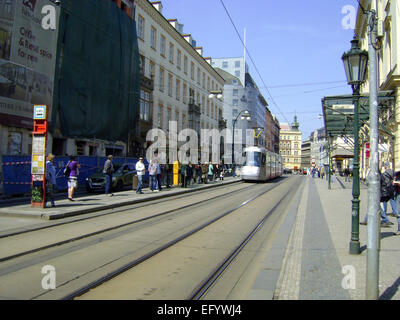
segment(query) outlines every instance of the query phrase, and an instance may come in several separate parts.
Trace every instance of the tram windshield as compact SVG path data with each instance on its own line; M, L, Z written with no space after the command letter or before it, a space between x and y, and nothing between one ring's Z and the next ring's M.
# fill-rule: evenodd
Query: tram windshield
M244 165L245 166L255 166L260 167L261 161L261 153L257 152L247 152L246 155L246 159Z

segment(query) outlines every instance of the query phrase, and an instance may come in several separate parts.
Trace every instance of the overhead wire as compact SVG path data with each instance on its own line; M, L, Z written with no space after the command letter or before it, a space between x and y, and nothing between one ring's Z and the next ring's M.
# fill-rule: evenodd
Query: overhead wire
M271 101L286 121L286 122L290 123L288 120L284 115L272 96L272 95L268 87L265 83L261 74L258 69L258 68L253 59L246 45L245 45L237 28L223 1L224 0L220 0L221 3L224 8L227 15L237 34L241 42L253 65L263 84L265 89L266 89Z

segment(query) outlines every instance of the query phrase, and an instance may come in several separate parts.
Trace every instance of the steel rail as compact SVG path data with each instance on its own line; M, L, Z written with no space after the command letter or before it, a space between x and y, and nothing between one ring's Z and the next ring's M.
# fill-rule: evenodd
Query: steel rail
M145 200L143 205L139 205L143 202L140 202L135 204L129 203L124 206L119 206L115 211L111 208L99 208L98 212L107 211L107 212L98 214L91 216L86 216L77 218L76 216L70 218L75 218L71 221L56 222L50 225L35 227L30 229L9 233L4 234L0 234L0 239L36 231L56 227L61 225L70 224L86 220L92 219L110 214L113 214L144 207L175 200L192 196L194 191L190 191L182 194L180 193L173 195L160 198L150 198ZM200 194L208 192L212 190L212 188L198 190L200 191L195 194ZM250 186L239 190L245 190L253 186ZM233 184L228 184L228 186L232 185ZM219 185L215 187L223 186ZM154 200L154 202L150 201Z
M232 250L220 265L215 268L200 284L191 294L187 299L190 300L198 300L202 298L216 282L231 263L239 254L245 247L248 243L257 233L262 227L267 219L289 195L291 193L286 193L266 214L248 234L240 244L236 248Z
M159 253L164 251L181 241L200 231L210 225L237 210L268 192L269 192L282 184L286 180L284 179L266 190L263 191L252 197L241 204L232 209L228 210L224 212L218 216L208 221L186 233L153 250L139 258L132 261L117 269L98 279L62 298L62 300L70 300L82 295L90 290L95 288L117 276L130 269L151 258Z
M25 251L15 254L1 258L0 257L0 262L8 261L9 260L41 251L54 247L62 245L87 238L106 232L111 231L125 227L134 224L149 220L178 211L184 209L208 202L215 199L219 199L222 197L226 197L239 192L255 187L257 185L252 185L242 189L235 190L229 193L209 198L183 206L176 208L164 211L151 216L131 221L111 227L102 229L97 231L85 234L75 237L57 242L37 248ZM125 211L130 209L125 209Z

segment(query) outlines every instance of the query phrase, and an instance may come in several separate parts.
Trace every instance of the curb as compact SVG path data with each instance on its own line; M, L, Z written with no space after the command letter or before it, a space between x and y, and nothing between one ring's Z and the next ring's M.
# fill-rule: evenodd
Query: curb
M107 205L102 205L89 208L82 209L78 209L69 211L57 213L44 213L42 208L35 208L39 211L37 213L33 212L23 212L25 213L17 212L0 212L0 216L15 217L34 218L38 218L48 220L54 220L84 214L90 213L103 210L108 210L134 204L148 202L153 200L166 198L174 196L179 195L196 192L196 191L219 187L235 183L241 182L243 180L239 179L237 180L229 181L216 184L211 184L191 189L183 190L178 190L172 193L159 194L150 196L145 198L139 198L137 199L124 201ZM135 190L130 190L133 192Z

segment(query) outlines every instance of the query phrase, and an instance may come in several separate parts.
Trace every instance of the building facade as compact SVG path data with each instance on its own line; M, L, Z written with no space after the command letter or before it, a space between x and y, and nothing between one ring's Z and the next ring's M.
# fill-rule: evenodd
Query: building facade
M288 123L281 123L280 129L280 148L279 146L280 155L282 156L284 168L295 170L299 170L301 167L301 152L302 134L299 128L299 124L297 121L297 116L295 116L294 121L290 126Z
M380 164L384 161L388 161L392 163L392 167L396 170L400 169L400 81L400 71L398 67L400 63L400 5L399 1L391 0L378 0L374 1L364 0L360 0L360 4L365 8L369 8L373 9L377 12L378 20L378 38L380 42L379 49L377 52L378 76L378 91L391 91L394 98L394 104L389 106L384 106L379 108L379 122L386 130L379 130L379 152ZM359 38L360 47L365 50L368 50L368 16L359 9L357 16L355 32ZM369 142L369 136L361 134L361 166L360 171L363 176L368 169L368 160L364 155L366 152L365 144ZM368 78L361 90L361 93L369 93L369 83Z
M179 23L177 19L166 19L162 13L162 1L152 2L145 0L136 0L135 17L137 24L137 29L142 72L143 76L153 81L154 90L145 90L148 95L148 104L144 104L141 117L146 122L152 121L152 128L160 128L168 135L170 127L170 122L176 122L178 134L182 129L190 128L195 130L200 140L200 129L218 129L223 110L222 101L215 99L209 99L209 92L222 90L225 81L211 66L208 59L202 56L203 48L196 46L196 42L191 35L183 33L183 25ZM142 139L140 148L143 152L148 145L144 145ZM144 137L144 131L140 134Z
M254 139L254 144L265 147L266 113L266 108L268 105L255 82L249 73L249 69L244 57L238 57L236 58L212 58L211 65L218 70L222 70L235 78L229 79L230 83L224 87L224 114L228 128L233 129L233 122L236 118L235 129L242 129L242 142L245 143L247 139ZM243 111L248 111L251 115L251 121L241 120L239 116ZM246 129L254 130L253 136L246 136Z
M265 139L265 145L266 149L272 152L280 154L279 153L279 146L280 128L280 124L278 119L272 114L268 108L267 106L266 108L266 121L264 133Z

